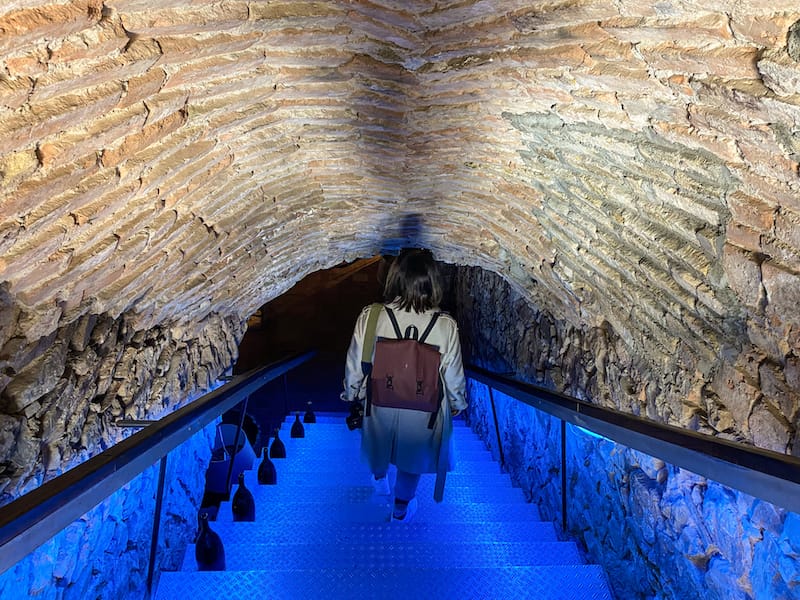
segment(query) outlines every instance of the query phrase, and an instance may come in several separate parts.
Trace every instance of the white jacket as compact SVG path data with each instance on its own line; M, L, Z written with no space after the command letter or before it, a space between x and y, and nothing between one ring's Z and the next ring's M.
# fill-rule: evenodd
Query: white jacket
M364 418L362 437L362 455L369 464L373 473L384 473L391 462L401 470L412 473L437 473L443 432L451 429L451 410L461 411L467 407L465 396L465 382L457 324L453 318L443 312L425 342L437 346L441 354L440 372L444 386L443 405L433 429L428 429L429 413L418 411L372 406L370 416ZM344 389L341 398L346 401L364 401L367 383L362 372L361 359L369 308L367 306L358 317L346 359ZM402 311L393 303L388 306L394 311L401 331L414 324L420 332L424 331L437 308L417 314L412 311ZM376 336L394 339L396 335L386 312L382 311L377 321ZM453 453L448 453L449 464Z

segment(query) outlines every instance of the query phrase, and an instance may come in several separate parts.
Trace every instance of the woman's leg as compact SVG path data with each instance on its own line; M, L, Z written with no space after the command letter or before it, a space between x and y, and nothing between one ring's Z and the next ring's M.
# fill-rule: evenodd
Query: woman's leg
M413 516L417 507L416 491L420 478L420 474L410 473L398 470L395 488L395 497L393 513L394 520L409 521Z
M398 469L395 487L395 497L406 503L415 497L417 488L421 475L413 473L409 473Z

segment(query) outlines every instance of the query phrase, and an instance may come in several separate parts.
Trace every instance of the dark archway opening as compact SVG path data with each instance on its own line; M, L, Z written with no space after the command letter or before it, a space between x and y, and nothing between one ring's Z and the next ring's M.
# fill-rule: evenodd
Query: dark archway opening
M278 361L290 354L315 350L315 357L286 376L267 385L249 398L245 430L254 448L261 448L288 414L306 411L309 406L315 411L340 412L345 410L338 396L344 371L344 360L356 318L364 306L381 298L383 277L387 261L379 255L310 274L285 293L261 307L249 320L248 329L239 347L239 358L234 368L235 375ZM223 421L235 423L242 417L237 408L223 416Z

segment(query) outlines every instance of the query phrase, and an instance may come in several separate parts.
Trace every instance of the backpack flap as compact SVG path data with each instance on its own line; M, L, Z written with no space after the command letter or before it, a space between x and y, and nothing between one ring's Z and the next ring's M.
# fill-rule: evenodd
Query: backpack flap
M381 339L376 342L371 379L371 403L377 406L410 409L434 413L439 410L440 394L439 369L441 355L435 346L418 342L412 339L391 340Z

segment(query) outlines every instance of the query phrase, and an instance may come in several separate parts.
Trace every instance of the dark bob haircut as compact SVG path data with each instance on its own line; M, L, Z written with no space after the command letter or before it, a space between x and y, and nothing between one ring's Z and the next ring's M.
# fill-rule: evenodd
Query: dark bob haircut
M410 249L401 251L399 255L393 262L389 269L384 290L384 301L389 302L397 301L402 310L412 310L417 313L437 307L441 303L443 294L441 277L431 252L427 250Z

